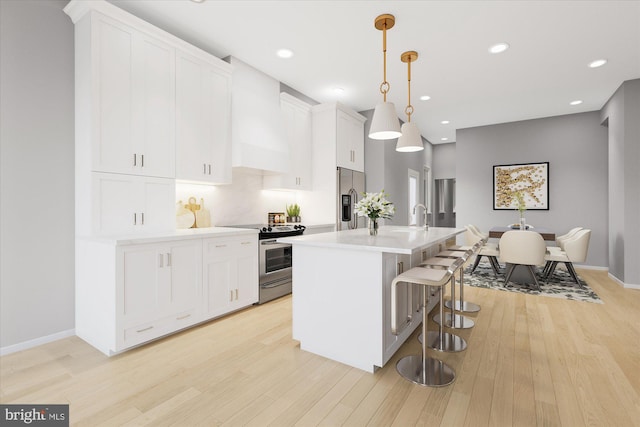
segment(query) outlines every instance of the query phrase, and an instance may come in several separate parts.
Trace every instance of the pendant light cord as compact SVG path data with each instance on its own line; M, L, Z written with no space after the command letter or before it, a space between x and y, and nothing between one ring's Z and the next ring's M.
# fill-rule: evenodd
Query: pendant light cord
M386 78L387 50L386 33L387 25L385 21L383 28L383 81L380 86L380 91L383 95L384 102L386 102L387 93L390 88L390 84L388 83Z

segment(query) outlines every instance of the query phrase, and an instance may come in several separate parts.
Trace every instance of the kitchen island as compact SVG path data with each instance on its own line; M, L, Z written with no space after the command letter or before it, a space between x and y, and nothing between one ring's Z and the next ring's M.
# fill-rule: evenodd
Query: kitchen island
M421 227L382 226L376 236L370 236L367 229L361 229L283 238L278 241L293 244L293 289L292 302L293 338L299 341L301 349L370 372L386 363L421 322L420 310L421 288L399 285L397 319L399 327L398 335L391 334L391 282L396 275L416 265L426 258L434 255L443 248L448 240L463 232L463 228L446 228L432 227L427 230ZM427 309L431 310L437 302L437 289Z

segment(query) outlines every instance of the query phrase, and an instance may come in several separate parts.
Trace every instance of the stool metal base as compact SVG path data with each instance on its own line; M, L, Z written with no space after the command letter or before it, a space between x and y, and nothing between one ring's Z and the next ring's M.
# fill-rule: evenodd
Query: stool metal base
M443 335L442 346L440 339L440 333L436 331L428 331L427 346L432 349L445 352L457 352L464 351L467 347L466 341L461 337L457 335L444 332ZM422 344L422 333L418 337L418 341Z
M425 386L440 387L450 385L455 379L455 373L452 368L447 365L442 361L427 357L423 363L422 355L410 355L404 357L397 362L396 368L399 374L413 383Z
M453 324L451 321L451 313L444 313L444 326L455 329L466 329L474 327L475 323L472 319L461 315L455 314ZM440 316L439 314L433 317L434 322L440 324Z
M469 313L479 312L480 310L480 306L474 303L465 301L462 302L461 306L460 301L456 301L455 303L454 310ZM444 304L446 308L451 308L451 301L446 299L445 304Z

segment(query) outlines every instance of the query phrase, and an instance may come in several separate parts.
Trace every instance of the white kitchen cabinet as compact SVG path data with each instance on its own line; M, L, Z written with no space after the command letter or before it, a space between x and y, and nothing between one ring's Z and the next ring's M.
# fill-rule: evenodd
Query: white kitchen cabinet
M337 120L336 134L337 166L359 171L364 172L364 120L356 113L338 109L336 112L336 122Z
M77 113L89 120L92 124L86 135L90 140L92 170L96 171L173 178L175 174L174 137L175 115L175 49L168 44L119 21L95 12L86 16L81 25L76 26L76 42L78 46L76 64L82 82L86 84L86 92L80 91L79 96L89 95L89 99L81 101L89 110Z
M97 235L135 233L170 230L175 229L175 183L173 179L145 177L94 172L92 176L92 193L93 201L92 214L94 218L92 222L94 227L93 233Z
M178 50L176 60L176 179L212 183L231 183L231 76L230 67L227 63L208 61Z
M215 238L205 239L203 243L203 258L204 298L206 305L205 312L208 317L215 317L258 302L258 258L257 235L237 238Z
M281 93L280 106L283 117L285 132L290 158L290 171L285 174L267 175L263 176L263 188L270 189L311 190L311 170L312 166L311 157L311 105L304 102L286 93Z

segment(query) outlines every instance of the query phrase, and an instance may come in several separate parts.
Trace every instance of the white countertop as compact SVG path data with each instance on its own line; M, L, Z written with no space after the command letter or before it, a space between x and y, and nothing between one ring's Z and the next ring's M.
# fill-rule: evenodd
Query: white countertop
M88 240L116 245L128 245L178 240L193 239L213 237L228 237L246 235L258 235L258 229L250 229L227 227L210 227L208 228L177 229L173 231L169 231L131 235L87 237Z
M376 236L370 236L367 228L359 229L281 238L277 241L297 245L321 247L329 247L365 251L410 254L415 250L443 242L466 230L462 228L430 227L427 231L423 227L391 226L381 226Z

